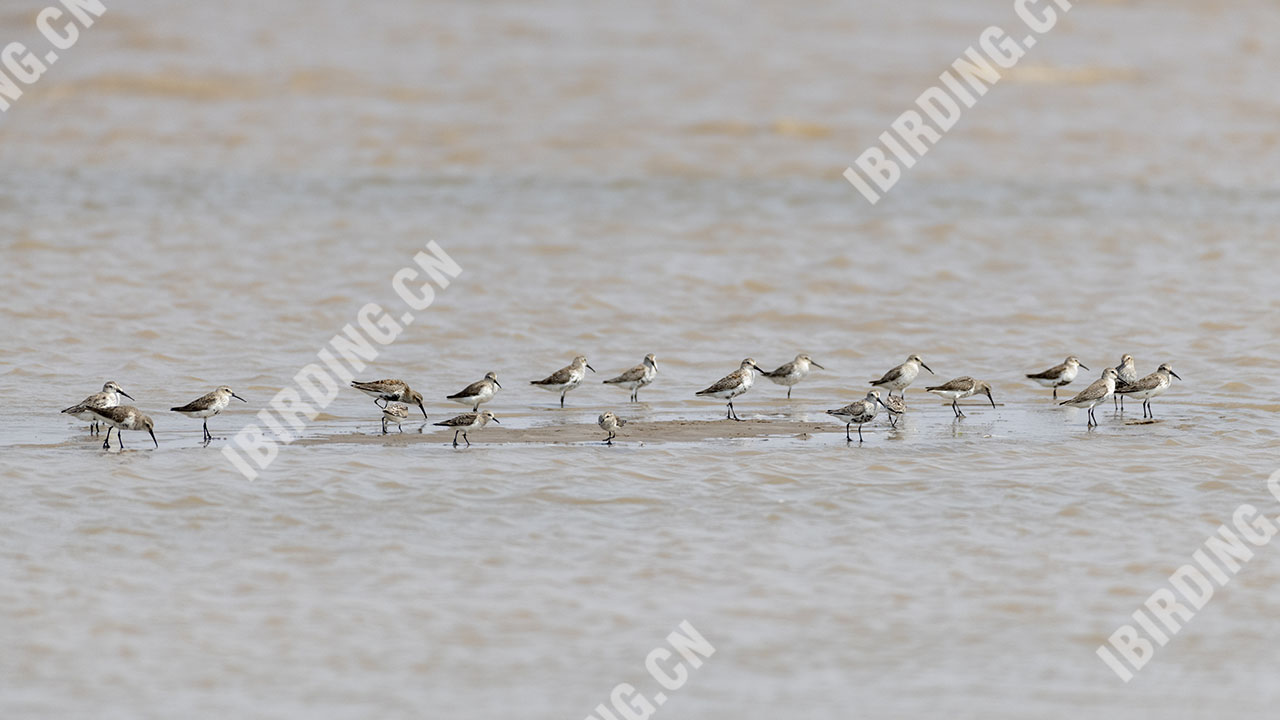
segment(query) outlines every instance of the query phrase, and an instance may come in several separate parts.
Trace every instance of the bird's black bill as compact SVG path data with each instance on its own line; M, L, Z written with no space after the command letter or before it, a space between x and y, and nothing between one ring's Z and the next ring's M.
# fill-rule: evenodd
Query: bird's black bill
M988 397L992 407L995 409L996 405L992 396L990 392L986 393Z
M496 423L501 424L499 420L495 417L492 417L491 420Z
M493 382L498 388L502 388L501 384L495 379Z
M120 394L130 399L131 400L135 400L132 397L122 390L120 390L119 393Z
M588 364L585 366L593 372L596 372L594 368Z
M1182 380L1177 374L1177 373L1171 370L1170 373L1173 377Z
M231 393L231 396L242 401L247 403L247 401L243 398L239 396L234 393Z
M426 414L425 409L422 403L418 403L424 417L424 420L428 419Z
M921 361L921 366L932 374L936 374L931 368L922 362Z
M825 369L825 367L821 366L821 365L813 361L810 361L812 365L820 369L826 370Z
M1082 363L1081 362L1080 367L1088 371L1092 371L1087 366Z
M153 442L156 448L158 448L158 442L156 439L152 430L148 429L148 431L151 436L153 440Z

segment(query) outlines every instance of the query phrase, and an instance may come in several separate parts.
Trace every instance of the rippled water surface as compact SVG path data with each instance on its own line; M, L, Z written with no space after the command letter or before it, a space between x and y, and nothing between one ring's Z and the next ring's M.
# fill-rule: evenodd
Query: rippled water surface
M1277 462L1280 183L1279 8L1275 3L1081 3L874 208L839 174L988 24L1016 25L1011 3L686 4L245 2L186 4L122 0L0 118L0 399L0 713L2 717L585 717L624 680L653 695L643 658L687 618L717 649L655 715L672 718L886 717L1198 718L1269 712L1280 698L1274 667L1280 559L1264 548L1128 685L1120 682L1093 652L1243 501L1280 514L1265 485ZM433 238L464 270L362 376L403 377L424 392L433 423L461 409L443 397L494 369L506 388L490 406L504 424L474 433L470 451L421 442L343 442L380 430L369 398L345 391L308 431L334 441L286 448L258 481L245 481L217 450L368 301L401 310L389 279ZM804 351L824 365L786 401L783 389L762 383L736 404L742 417L824 422L831 432L732 440L599 443L595 429L563 444L503 443L507 430L589 422L608 408L638 424L721 418L724 405L692 395L749 356L773 367ZM1100 406L1097 431L1021 376L1076 354L1097 373L1129 351L1144 373L1169 360L1184 380L1155 402L1156 424ZM879 420L851 447L822 411L861 397L866 382L915 351L944 379L969 374L991 381L999 408L972 406L963 422L916 386L898 431ZM129 433L126 452L104 453L82 424L57 412L114 378L156 419L159 450ZM251 401L212 420L214 446L201 448L199 422L166 411L224 383ZM561 411L554 396L527 385L583 352L598 370ZM637 405L597 381L634 364L655 351L662 372ZM35 5L5 5L0 37L36 44Z

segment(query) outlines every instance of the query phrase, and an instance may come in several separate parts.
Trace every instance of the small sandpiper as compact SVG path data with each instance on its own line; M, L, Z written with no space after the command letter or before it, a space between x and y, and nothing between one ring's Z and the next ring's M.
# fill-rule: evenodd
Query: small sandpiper
M461 391L446 398L464 405L471 405L473 412L478 411L480 404L490 401L496 394L497 390L502 387L498 381L496 372L487 372L483 379L469 385Z
M437 426L455 428L455 434L452 444L455 449L458 445L457 440L460 433L467 447L471 445L466 435L468 431L483 427L490 421L501 424L500 422L489 410L480 412L466 413L433 425Z
M904 396L905 390L917 379L921 366L932 374L936 374L924 362L918 354L911 354L904 363L886 372L879 380L869 382L873 386L886 388L890 394L895 390Z
M1154 414L1151 409L1150 400L1166 391L1171 384L1171 378L1182 380L1173 370L1170 363L1162 363L1155 372L1121 388L1117 386L1115 393L1123 395L1130 395L1143 401L1144 418L1150 417L1154 420Z
M427 419L422 395L416 391L412 390L407 383L398 379L384 379L370 382L352 381L351 386L369 396L373 397L376 405L381 408L390 402L400 402L416 404L420 408L425 419ZM383 400L383 404L378 405L379 400Z
M899 417L905 413L907 409L904 398L887 395L880 399L886 409L890 421L891 427L895 428Z
M403 433L401 422L407 419L409 414L408 406L401 403L389 403L386 407L382 409L382 434L388 434L388 422L394 422L397 426L398 430Z
M531 381L531 384L552 392L560 392L560 408L564 407L566 393L579 385L584 378L586 370L596 371L589 364L586 357L579 355L574 358L571 364L553 373L549 376L539 381Z
M91 412L89 408L96 408L103 409L118 406L120 401L118 396L122 395L132 400L134 399L121 389L115 381L109 381L104 384L102 391L89 396L79 403L61 411L83 421L88 422L91 434L98 434L99 418Z
M598 421L598 426L609 434L604 443L607 445L612 445L612 440L616 437L616 433L618 429L626 425L626 420L619 418L612 411L607 411L599 416Z
M806 377L811 370L811 366L825 370L825 368L811 359L808 354L798 354L793 361L787 363L770 372L763 372L764 376L777 384L787 387L787 399L791 398L792 388Z
M229 386L222 386L183 406L171 408L171 411L193 418L203 418L203 434L202 439L206 445L211 441L212 437L207 427L207 419L218 414L227 407L231 398L235 398L243 402L247 402L241 397L234 393Z
M1117 375L1116 388L1117 393L1113 395L1113 406L1122 411L1124 398L1120 391L1129 385L1138 381L1138 376L1134 359L1131 355L1126 353L1122 355L1120 364L1116 366Z
M699 396L709 396L727 400L727 418L740 422L733 407L733 399L747 392L752 386L754 382L754 372L763 372L752 358L747 358L742 361L739 368L707 388L695 394Z
M605 384L611 384L627 388L631 390L630 402L638 402L638 390L653 382L658 372L655 354L649 353L644 358L642 363L627 370L616 377L602 381Z
M122 430L140 431L146 430L152 438L157 449L159 444L153 433L154 424L151 418L135 407L124 405L107 408L89 408L90 412L97 416L102 422L109 426L102 446L105 451L109 449L110 432L112 428L117 429L117 437L119 444L119 449L123 450Z
M1074 397L1058 404L1080 408L1088 410L1087 427L1095 427L1097 423L1094 413L1094 408L1115 392L1117 373L1115 368L1108 367L1103 372L1101 378L1095 381L1084 390Z
M1044 386L1053 388L1053 399L1058 400L1057 388L1071 384L1076 378L1080 368L1090 370L1087 366L1083 365L1075 355L1067 357L1062 364L1057 365L1039 373L1027 374L1026 377L1035 381Z
M991 386L986 382L967 376L963 376L954 379L942 385L927 387L926 391L952 401L952 407L956 418L966 417L964 413L959 409L958 400L972 396L978 393L984 393L988 398L992 407L996 407L991 392Z
M850 426L854 424L858 424L859 442L863 442L862 431L862 425L871 422L877 414L878 407L885 405L880 396L880 391L874 389L869 391L865 399L854 402L844 407L833 410L829 410L825 412L846 423L846 439L851 443Z

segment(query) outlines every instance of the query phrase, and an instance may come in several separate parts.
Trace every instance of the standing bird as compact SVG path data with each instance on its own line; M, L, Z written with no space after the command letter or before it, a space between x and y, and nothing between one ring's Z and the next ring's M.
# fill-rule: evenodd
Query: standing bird
M605 445L612 445L612 441L616 436L616 431L620 428L626 425L626 420L619 418L612 411L607 411L599 416L598 421L598 426L609 434L605 441Z
M530 383L551 392L560 392L560 408L564 407L566 393L579 385L585 377L585 371L589 369L594 372L594 368L590 366L585 356L580 355L575 357L570 365L560 369L542 380L536 381Z
M896 425L898 418L906 412L907 408L904 398L887 395L880 400L888 412L888 416L892 427L896 429Z
M105 451L109 449L110 432L112 428L117 429L117 437L119 444L119 449L123 450L122 430L138 431L146 430L151 436L157 449L158 444L153 431L154 424L151 418L135 407L125 405L106 408L92 408L88 410L98 417L100 421L109 426L102 446Z
M98 430L99 417L91 412L92 408L104 409L119 406L119 396L123 395L132 400L131 396L124 392L115 381L109 381L103 385L102 391L89 396L79 403L60 412L90 423L90 434L96 434Z
M473 412L478 411L479 405L492 399L501 387L495 372L487 372L483 379L469 385L461 391L455 394L447 396L447 398L464 405L471 405Z
M653 353L649 353L644 358L641 364L628 369L616 377L602 381L605 384L612 384L631 389L630 402L638 402L638 390L654 381L658 371L656 363L656 357Z
M416 391L412 390L407 383L397 379L384 379L370 382L352 381L351 386L369 396L374 398L375 405L382 408L391 402L415 403L420 408L425 419L427 419L422 395ZM378 405L379 400L384 404Z
M863 442L861 429L863 424L871 422L877 414L878 407L886 404L881 400L879 390L870 390L865 399L854 402L844 407L833 410L829 410L825 412L846 423L846 436L847 442L851 442L850 428L851 424L858 424L859 442Z
M958 408L958 400L972 396L980 392L986 394L993 408L997 407L991 393L991 386L984 381L978 380L968 376L962 376L939 386L926 387L926 391L952 401L952 407L956 418L966 417L964 413Z
M455 428L455 434L452 444L456 449L458 436L460 433L467 447L471 446L467 435L467 431L483 427L490 421L501 424L499 420L488 410L481 412L466 413L433 425L438 426Z
M727 400L727 418L740 422L733 407L733 399L747 392L752 386L754 382L754 372L763 372L752 358L747 358L742 361L739 368L707 388L695 394L699 396L709 396Z
M1162 363L1155 372L1121 388L1117 386L1115 393L1123 395L1130 395L1143 401L1144 418L1155 418L1150 405L1150 399L1163 393L1171 384L1171 377L1183 380L1173 370L1170 363Z
M1113 397L1113 407L1118 401L1118 409L1122 411L1124 396L1118 392L1131 384L1137 382L1138 376L1136 368L1136 364L1132 356L1126 353L1122 355L1120 364L1115 368L1117 372L1116 393Z
M389 403L386 407L382 409L382 434L388 434L388 422L394 422L401 433L404 433L400 423L408 418L409 411L406 405L399 403Z
M886 372L879 380L869 382L873 386L886 388L890 394L896 389L903 396L905 389L915 381L919 373L921 366L932 374L936 374L923 361L918 354L911 354L904 363Z
M1053 387L1053 400L1058 400L1057 388L1068 385L1076 379L1080 368L1090 370L1081 363L1077 357L1073 355L1066 358L1062 364L1057 365L1042 372L1033 374L1026 374L1027 378L1034 380L1043 386Z
M1088 416L1087 427L1095 427L1097 423L1094 413L1094 408L1115 392L1117 373L1116 369L1108 367L1104 370L1101 377L1073 398L1059 403L1061 405L1067 405L1088 410Z
M811 366L826 370L825 368L811 359L807 354L798 354L794 360L779 367L771 372L763 372L764 377L768 378L777 384L787 386L787 398L790 399L793 386L803 380L810 373Z
M237 395L227 386L222 386L183 406L171 408L171 411L193 418L203 418L203 434L202 438L206 445L211 441L212 437L207 427L207 419L218 414L227 407L231 398L235 398L245 402L243 398Z

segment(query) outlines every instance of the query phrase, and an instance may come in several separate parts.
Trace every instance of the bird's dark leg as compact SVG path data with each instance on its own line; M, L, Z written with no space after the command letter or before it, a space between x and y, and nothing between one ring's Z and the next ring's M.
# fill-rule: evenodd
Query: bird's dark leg
M118 446L120 450L124 450L123 441L123 434L121 430L117 428L117 436Z
M105 439L102 446L104 450L109 450L110 446L109 444L110 434L112 427L108 426Z
M468 436L466 431L465 430L461 432L463 437L466 447L470 447L471 444L470 444Z
M203 428L204 438L206 442L211 441L212 437L207 427L207 417L203 421Z
M791 399L792 386L791 388L789 385L787 393L787 400Z
M382 434L388 434L387 425L388 421L385 415L382 419Z
M560 407L564 409L565 399L565 394L563 391L560 400Z
M1149 417L1150 419L1154 419L1154 412L1153 408L1150 404L1150 402L1148 399L1148 409Z
M859 424L859 430L858 428L859 436L859 442L861 443L863 442L862 429L862 424Z
M846 427L846 438L847 442L851 442L851 438L850 431L851 424L847 422Z
M1058 399L1057 391L1058 389L1056 385L1055 385L1053 389L1053 399L1056 400Z
M455 437L453 439L452 445L455 449L458 445L457 441L459 435L461 431L456 429L455 433Z
M397 425L398 429L401 434L403 434L403 430L401 425L398 421Z

